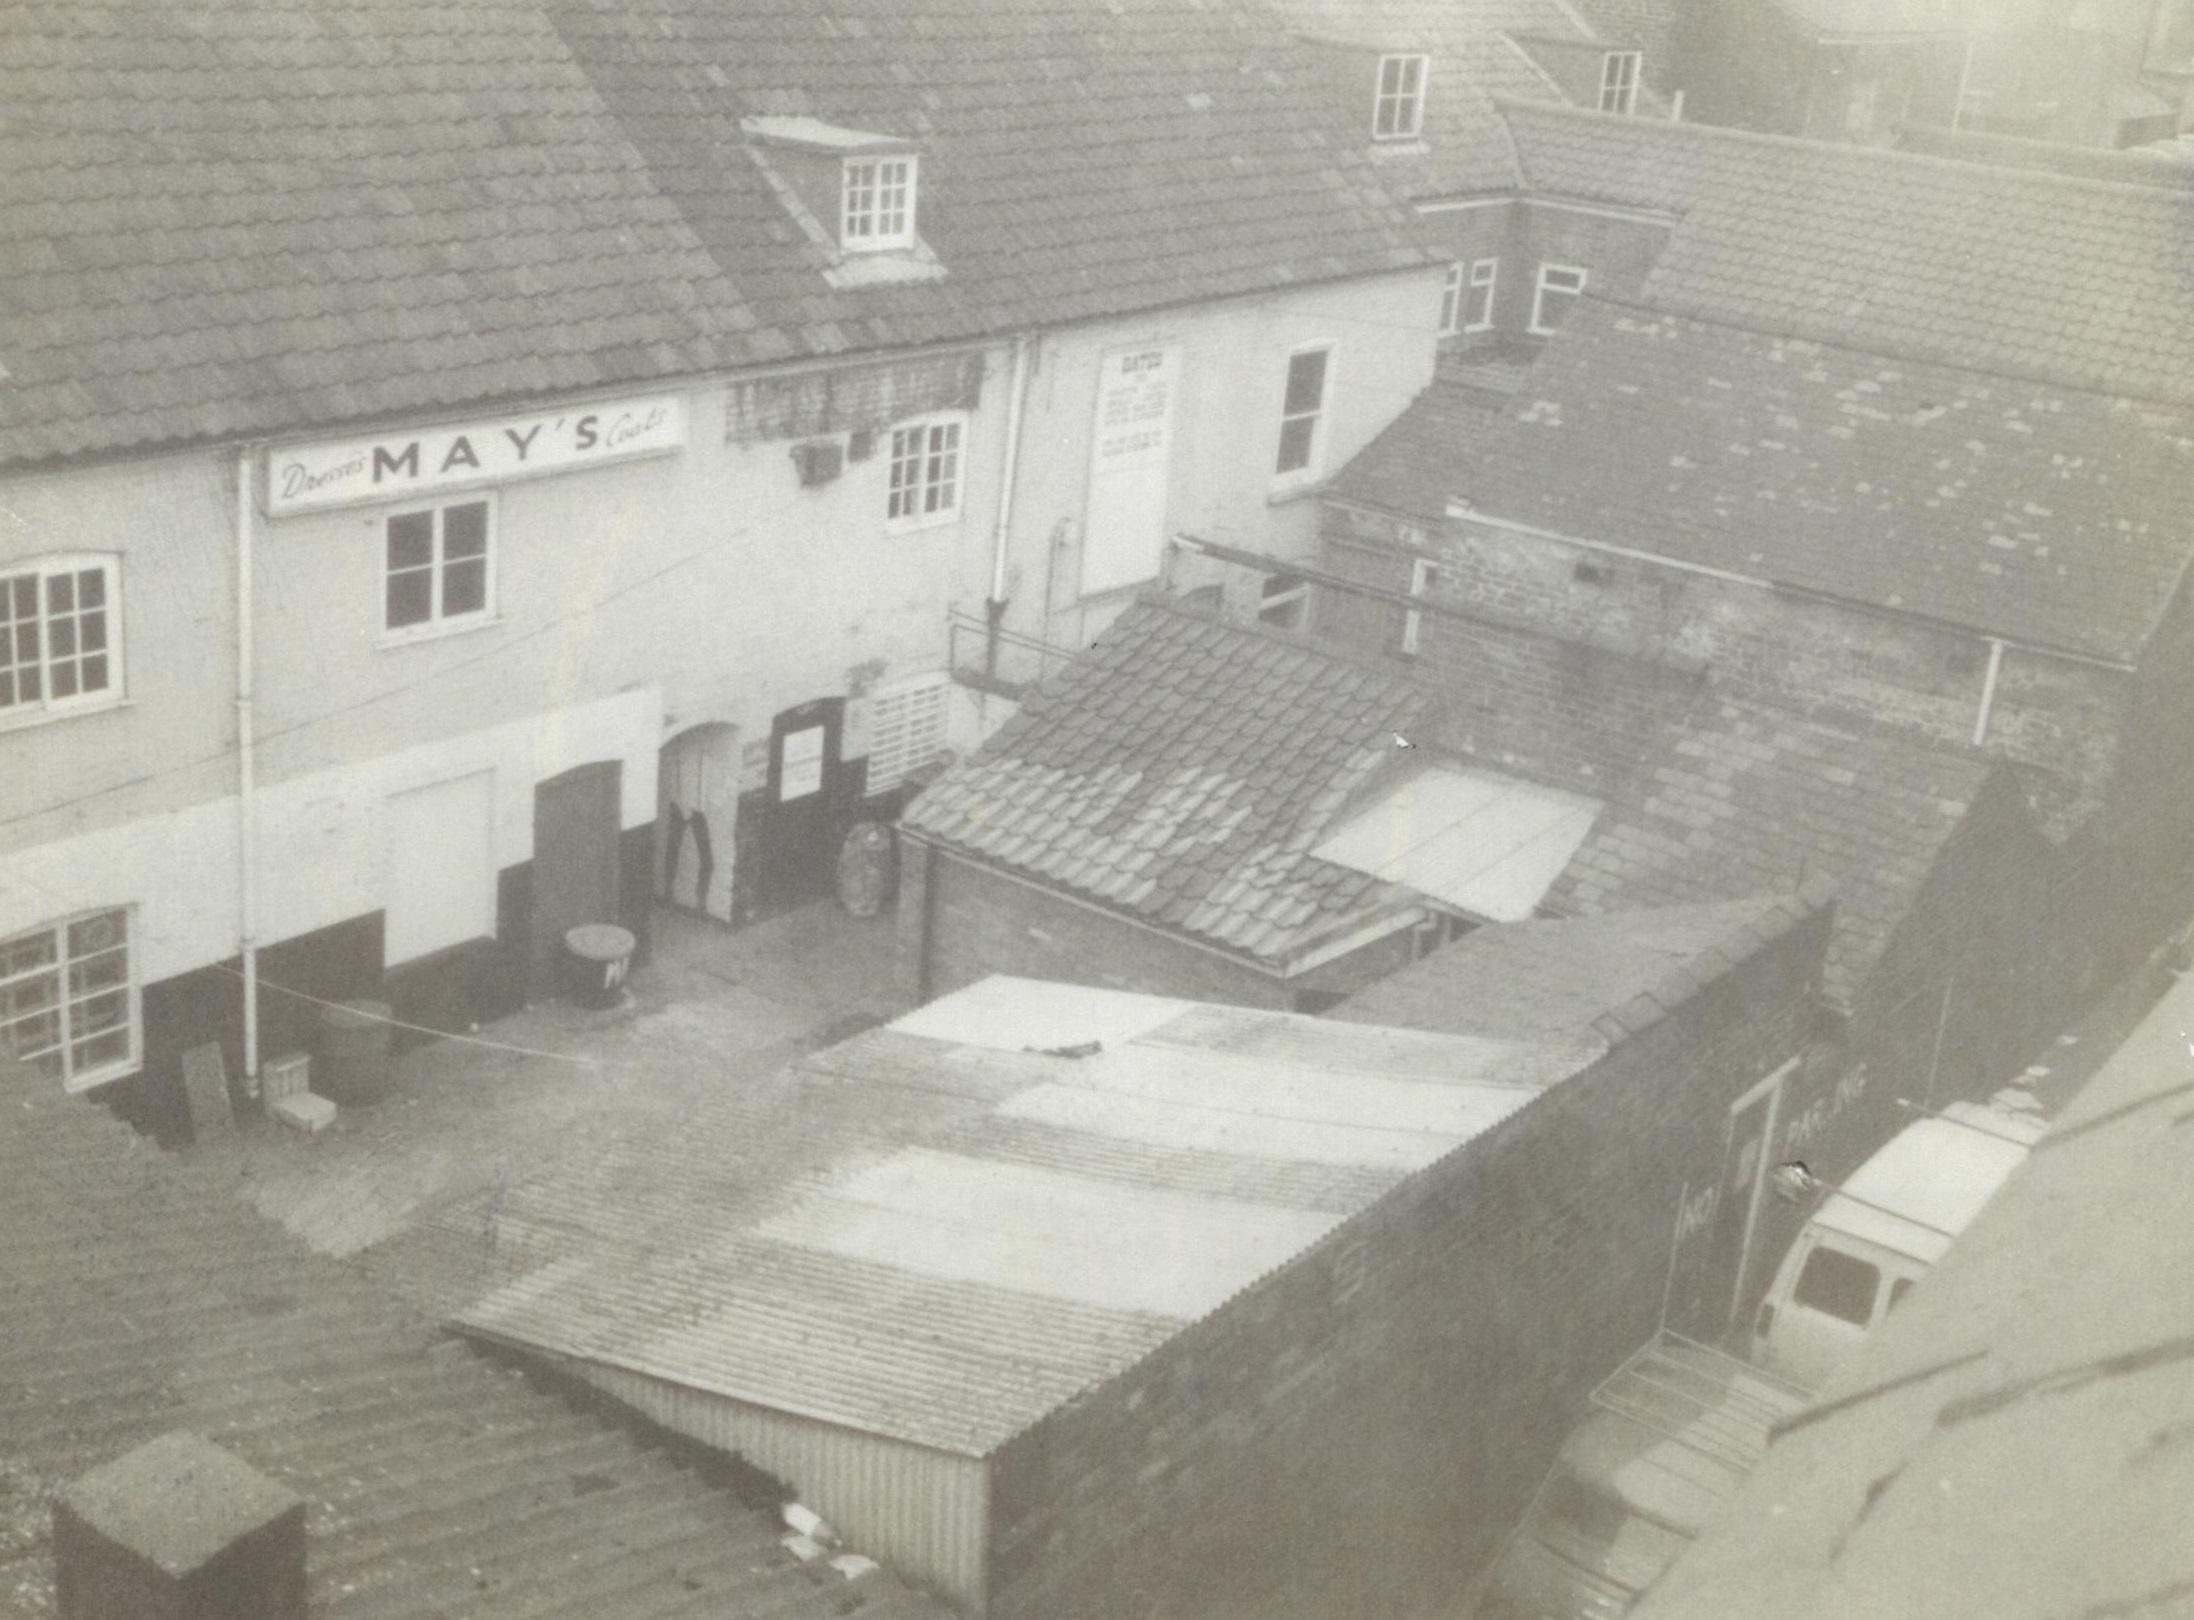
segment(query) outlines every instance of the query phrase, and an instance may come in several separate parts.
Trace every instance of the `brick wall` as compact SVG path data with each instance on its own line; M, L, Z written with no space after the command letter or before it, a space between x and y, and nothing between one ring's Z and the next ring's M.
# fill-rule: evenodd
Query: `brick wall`
M1656 1327L1680 1191L1714 1185L1722 1174L1728 1104L1799 1048L1811 1010L1830 914L1820 910L1495 1129L1445 1159L1123 1375L1009 1443L993 1460L993 1614L1005 1617L1258 1617L1449 1613L1528 1500L1594 1385ZM1726 1279L1709 1274L1704 1234L1686 1245L1674 1286L1676 1324L1716 1328L1726 1314Z
M1439 569L1432 594L1476 614L1586 645L1706 672L1718 688L1824 716L1890 724L1956 746L1969 745L1986 676L1987 644L1974 636L1600 553L1555 541L1458 523L1407 526L1377 514L1335 507L1327 518L1328 568L1391 589L1407 589L1411 559L1397 545L1434 557ZM2134 699L2133 683L2122 673L2008 649L2000 665L1987 742L1990 753L2055 772L2086 794L2077 813L2096 811L2117 764L2119 737ZM1322 629L1387 653L1399 647L1403 609L1382 603L1351 607L1320 602ZM2175 697L2194 686L2192 673L2170 688Z
M901 840L898 956L902 992L914 999L932 999L997 972L1232 1004L1285 1009L1290 988L1276 977L909 840Z

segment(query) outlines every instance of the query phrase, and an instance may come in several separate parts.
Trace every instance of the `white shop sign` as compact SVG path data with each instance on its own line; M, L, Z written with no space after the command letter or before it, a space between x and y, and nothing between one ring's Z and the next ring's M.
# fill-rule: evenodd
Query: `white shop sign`
M1109 352L1102 357L1093 432L1092 461L1081 570L1081 593L1091 595L1149 581L1159 573L1164 553L1171 421L1182 361L1178 347L1153 346Z
M562 409L521 416L277 449L269 453L268 511L274 516L354 504L398 499L460 486L515 480L676 450L686 442L686 416L683 398L673 395Z

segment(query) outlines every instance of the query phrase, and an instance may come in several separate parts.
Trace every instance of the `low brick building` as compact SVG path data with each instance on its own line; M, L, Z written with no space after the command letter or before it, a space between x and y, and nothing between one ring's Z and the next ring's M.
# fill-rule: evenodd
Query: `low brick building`
M991 979L800 1063L778 1135L734 1096L703 1104L669 1142L633 1141L604 1179L598 1234L465 1312L463 1330L530 1352L668 1425L781 1476L859 1544L978 1612L1001 1617L1259 1617L1451 1611L1524 1506L1586 1393L1658 1325L1720 1333L1739 1271L1750 1199L1718 1197L1734 1121L1758 1125L1807 1035L1831 915L1806 899L1767 899L1688 921L1648 944L1615 935L1587 954L1626 994L1620 1007L1553 1018L1532 1032L1425 1032L1016 979ZM1497 966L1508 937L1546 953L1531 930L1488 929L1462 967Z

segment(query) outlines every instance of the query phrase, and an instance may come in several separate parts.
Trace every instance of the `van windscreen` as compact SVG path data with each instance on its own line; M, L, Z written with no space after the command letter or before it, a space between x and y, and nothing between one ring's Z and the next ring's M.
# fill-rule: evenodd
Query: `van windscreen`
M1817 1246L1807 1258L1793 1291L1794 1302L1861 1327L1869 1325L1881 1276L1876 1266L1835 1249Z

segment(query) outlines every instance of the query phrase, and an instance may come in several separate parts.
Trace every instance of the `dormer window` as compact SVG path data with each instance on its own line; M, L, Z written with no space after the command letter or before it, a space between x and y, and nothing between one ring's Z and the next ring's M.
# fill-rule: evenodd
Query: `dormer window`
M1421 54L1383 56L1379 61L1373 132L1375 140L1403 140L1417 137L1421 132L1425 90L1429 58Z
M842 167L841 247L849 253L911 249L915 239L917 157L911 154L882 157L846 158Z
M1635 51L1611 51L1604 55L1598 107L1601 112L1628 115L1634 113L1642 65L1642 53Z

